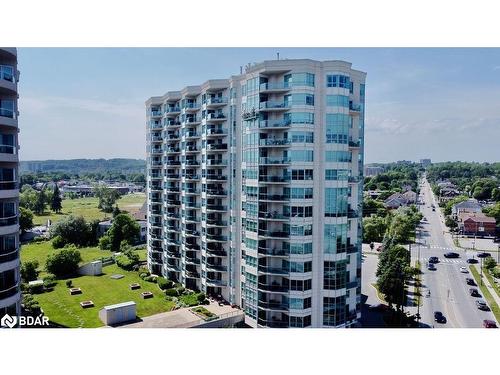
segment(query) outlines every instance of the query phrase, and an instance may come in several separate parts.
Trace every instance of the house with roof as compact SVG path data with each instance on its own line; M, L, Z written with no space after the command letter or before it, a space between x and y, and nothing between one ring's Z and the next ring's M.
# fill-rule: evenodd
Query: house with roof
M464 212L459 214L458 227L460 232L464 234L485 235L495 235L496 229L496 222L495 218L486 216L482 213L468 213Z
M384 201L384 205L388 208L390 209L394 209L412 204L415 204L417 199L417 194L410 190L403 193L395 193L390 196Z
M465 201L456 204L452 206L452 214L456 219L460 214L465 213L481 213L482 211L482 207L479 202L475 199L472 198Z

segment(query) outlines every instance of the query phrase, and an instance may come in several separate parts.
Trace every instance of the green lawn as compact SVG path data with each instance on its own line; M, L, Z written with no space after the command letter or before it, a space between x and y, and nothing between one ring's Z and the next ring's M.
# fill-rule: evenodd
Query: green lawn
M48 218L54 223L70 215L78 216L82 216L87 220L110 218L113 215L102 212L98 208L98 198L92 197L86 197L88 198L67 199L63 199L62 204L62 209L61 213L57 214L48 209L44 215L34 215L33 221L35 225L46 225ZM143 193L135 193L122 196L117 202L118 207L122 210L133 213L138 211L146 200L146 195Z
M483 272L495 291L495 292L500 298L500 287L496 282L495 284L494 279L490 272L487 269L483 268Z
M164 293L158 288L157 284L144 281L138 277L138 273L125 271L114 264L103 268L103 276L81 276L73 278L73 287L78 287L82 289L83 294L71 296L63 280L58 281L58 285L52 291L34 296L49 319L54 322L69 327L83 327L87 328L98 327L103 325L98 316L99 310L104 306L133 300L137 305L137 316L143 317L172 310L174 302L166 301ZM91 299L95 306L91 308L83 309L78 303ZM154 294L153 298L143 300L140 294L144 291L150 291ZM142 288L132 291L128 288L130 283L139 283ZM123 274L124 278L115 281L109 277L114 274Z
M491 308L491 310L495 317L498 322L500 322L500 309L498 305L486 286L486 285L480 283L480 275L477 269L473 265L469 266L469 267L474 278L481 291L483 297L488 303Z
M36 260L39 262L39 269L42 270L44 269L47 256L57 250L53 249L52 245L52 241L46 241L44 242L32 243L25 245L21 245L21 262ZM99 259L103 257L108 257L112 255L112 252L107 250L101 250L97 247L88 247L84 248L79 248L82 258L81 264L84 264L94 260Z

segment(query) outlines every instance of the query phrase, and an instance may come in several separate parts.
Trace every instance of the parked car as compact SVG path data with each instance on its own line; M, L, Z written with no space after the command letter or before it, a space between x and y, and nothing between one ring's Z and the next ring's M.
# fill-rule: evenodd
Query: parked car
M498 328L495 322L491 320L483 320L483 327L486 328Z
M463 266L461 267L460 268L460 272L463 273L467 273L469 272L467 268Z
M467 285L476 286L476 284L474 280L475 279L470 278L466 278L466 283Z
M435 311L434 314L434 320L439 323L443 323L443 325L447 321L445 316L439 311Z
M427 269L433 271L437 269L433 263L428 263Z
M434 256L432 256L430 257L428 262L431 263L438 263L439 261L438 257Z
M482 253L477 253L477 257L480 258L492 257L491 256L491 254L487 252L480 252Z
M444 257L447 258L457 258L461 256L457 253L453 252L448 252L444 254Z
M481 310L485 311L489 311L489 307L488 306L484 300L476 300L475 302L478 309Z
M468 258L466 262L470 264L473 264L478 263L478 260L474 258Z
M470 288L469 291L470 295L474 297L480 297L480 295L477 289L475 288Z

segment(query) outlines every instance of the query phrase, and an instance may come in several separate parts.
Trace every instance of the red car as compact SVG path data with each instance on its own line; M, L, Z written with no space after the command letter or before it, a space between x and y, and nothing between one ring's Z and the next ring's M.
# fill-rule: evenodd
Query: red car
M486 328L498 328L495 322L491 320L483 320L483 327Z

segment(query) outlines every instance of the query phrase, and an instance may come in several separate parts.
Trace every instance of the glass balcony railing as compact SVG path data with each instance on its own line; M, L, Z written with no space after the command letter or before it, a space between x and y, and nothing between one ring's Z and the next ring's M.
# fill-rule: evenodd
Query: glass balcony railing
M281 82L277 83L264 83L260 84L260 88L259 86L260 91L282 90L288 90L292 87L291 86L289 83L285 82Z
M7 154L16 154L17 149L15 146L11 145L0 145L0 153Z
M206 208L207 210L214 211L227 211L227 206L219 205L208 205L207 203Z
M225 97L212 97L210 98L209 98L204 102L208 105L206 106L219 105L226 104L228 103L228 99Z
M289 158L277 158L265 157L261 157L259 161L260 164L263 165L287 165L291 163L291 159Z
M8 81L14 83L15 81L14 71L14 67L9 65L0 65L0 79Z
M290 177L288 176L275 176L261 175L259 176L259 180L260 182L275 183L287 183L290 181Z
M222 120L226 119L226 115L222 113L208 113L206 116L206 120L209 121L218 120Z
M261 110L264 109L278 109L276 110L286 109L290 108L290 105L288 103L275 101L263 101L265 102L260 102L259 107Z
M18 219L17 215L12 215L14 216L4 217L0 217L0 227L6 226L15 225L18 223Z
M285 202L289 201L289 197L284 195L274 194L259 194L259 200L277 201L278 202L282 201Z
M209 175L211 174L206 175L206 177L207 180L212 180L223 181L227 180L227 176L221 175Z
M292 144L290 139L260 139L259 141L259 145L262 146L284 146Z
M216 129L210 128L212 129L207 129L206 134L207 136L216 135L225 135L227 134L227 130L219 128L220 129Z
M214 151L215 150L227 150L228 146L226 143L221 143L219 144L207 144L206 146L206 150Z
M176 106L172 106L174 107L167 107L166 109L166 113L176 113L181 111L180 107Z
M287 128L291 126L291 122L288 120L264 120L259 122L259 128L263 129L268 128Z
M273 256L289 256L289 250L287 249L272 247L274 248L258 247L258 253L262 255Z

